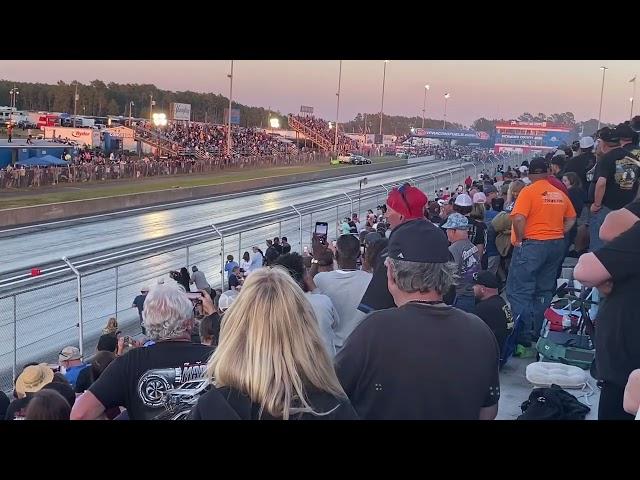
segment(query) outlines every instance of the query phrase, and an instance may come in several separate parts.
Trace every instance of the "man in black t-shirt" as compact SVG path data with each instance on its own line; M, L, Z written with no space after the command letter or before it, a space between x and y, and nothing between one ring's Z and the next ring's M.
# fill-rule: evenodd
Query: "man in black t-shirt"
M269 266L277 259L279 255L278 251L275 247L272 240L266 240L267 248L264 255L264 265Z
M193 328L193 305L181 287L176 282L169 282L152 288L146 298L143 313L144 322L149 337L156 342L152 346L135 348L113 361L100 376L76 402L72 409L71 419L95 419L100 417L107 409L120 406L126 408L130 419L139 420L153 419L165 410L164 399L168 391L180 388L184 383L202 378L212 349L204 345L191 343L191 332ZM203 298L203 311L208 315L215 311L210 296L206 295Z
M144 307L144 302L149 290L147 287L141 288L141 294L134 298L132 307L137 308L139 314L139 318L142 331L143 334L146 334L143 323L142 314Z
M603 381L599 404L598 419L634 419L623 408L624 388L630 373L635 369L640 368L640 311L637 307L635 300L640 290L640 223L636 222L633 226L595 252L582 255L574 270L574 278L586 286L595 286L606 298L601 300L597 317L596 362L599 379Z
M620 209L633 200L638 190L638 177L640 173L640 162L636 156L632 154L628 143L620 146L621 139L628 135L629 127L623 124L613 129L603 129L600 135L602 143L602 150L604 154L597 164L594 182L595 182L594 199L590 209L592 214L589 220L590 244L590 250L595 251L605 243L599 238L599 230L606 216L610 211Z
M282 254L286 254L291 252L291 246L288 242L288 238L283 236L282 239Z
M427 197L421 190L408 184L404 184L400 187L392 189L387 198L385 216L391 230L391 236L409 222L416 221L428 223L433 230L441 232L442 238L446 238L444 232L424 218L424 208L427 202ZM384 261L387 255L387 248L381 251L378 266L373 272L373 276L357 308L364 313L395 307L395 303L387 287L387 276Z
M440 231L429 222L415 220L402 225L390 238L386 262L388 288L397 307L375 312L366 317L350 335L335 360L337 375L358 416L363 419L405 419L409 420L444 419L471 420L496 418L499 397L499 349L495 338L489 327L478 317L445 304L441 297L452 285L456 267L450 260L448 243Z
M595 164L595 156L593 152L594 141L592 137L587 136L581 138L579 144L580 148L580 152L578 155L571 158L566 162L564 173L573 172L577 174L581 181L585 192L588 188L588 184L586 174ZM581 212L577 212L579 216Z
M237 266L232 269L232 270L229 275L228 282L229 280L229 289L232 290L236 290L238 286L239 287L240 287L242 283L239 277L240 276L239 267Z
M499 282L497 278L492 272L486 271L483 271L473 274L474 294L477 301L474 312L478 316L490 327L496 338L499 348L502 349L508 336L514 325L512 314L510 308L502 297L498 294Z

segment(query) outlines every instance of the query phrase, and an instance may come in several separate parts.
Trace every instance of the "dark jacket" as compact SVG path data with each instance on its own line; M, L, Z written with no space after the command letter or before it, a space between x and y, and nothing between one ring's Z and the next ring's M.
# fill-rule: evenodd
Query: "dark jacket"
M251 402L250 398L239 391L226 387L216 388L212 387L202 395L191 411L190 420L279 420L264 411L260 417L260 406ZM357 414L347 399L338 399L324 392L308 391L308 399L315 411L324 413L331 412L325 415L315 415L311 413L304 413L291 417L291 419L302 420L357 420Z
M264 264L267 266L271 265L279 256L278 250L272 245L273 246L268 247L264 255Z

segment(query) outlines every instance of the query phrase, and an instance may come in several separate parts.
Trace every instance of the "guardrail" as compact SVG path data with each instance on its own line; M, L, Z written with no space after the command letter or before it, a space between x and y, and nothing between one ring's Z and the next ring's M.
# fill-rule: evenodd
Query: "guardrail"
M4 277L0 282L0 389L11 389L18 367L30 361L57 361L57 352L66 345L75 344L86 354L93 351L102 328L110 317L117 318L123 332L138 332L138 314L131 304L141 287L181 267L197 264L200 270L208 274L209 282L214 289L226 285L223 266L227 254L231 253L238 259L254 245L263 245L266 238L287 236L294 250L302 252L304 247L310 245L314 222L323 221L334 225L334 236L339 236L340 219L356 211L363 212L385 202L389 191L396 183L337 193L331 197L293 205L269 212L218 223L169 236L75 258L63 257L62 261L42 266L41 275L33 277L23 271ZM492 162L484 166L465 163L423 175L404 179L428 193L447 186L453 189L471 174L475 179L482 170L493 173L498 163ZM518 165L522 157L513 157L502 164Z

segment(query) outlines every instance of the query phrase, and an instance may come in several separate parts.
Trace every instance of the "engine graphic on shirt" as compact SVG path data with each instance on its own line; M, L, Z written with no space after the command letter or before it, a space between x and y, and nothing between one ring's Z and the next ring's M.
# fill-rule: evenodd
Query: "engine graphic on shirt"
M149 370L142 375L138 383L138 394L143 404L148 407L157 408L164 406L164 395L170 390L176 389L184 383L203 378L206 369L206 365L199 362L195 364L185 364L181 367L166 368Z
M638 175L638 170L640 167L640 162L628 156L625 157L615 162L615 171L614 178L616 183L621 190L632 190Z

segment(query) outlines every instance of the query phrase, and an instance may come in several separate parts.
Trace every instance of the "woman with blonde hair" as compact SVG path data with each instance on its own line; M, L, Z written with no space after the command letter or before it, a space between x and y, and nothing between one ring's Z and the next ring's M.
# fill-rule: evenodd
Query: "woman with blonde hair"
M107 324L103 330L102 329L102 334L105 335L116 335L118 331L118 324L117 319L112 317L108 320Z
M247 279L241 292L223 317L218 347L208 362L206 375L214 386L199 399L190 417L197 420L232 419L357 419L356 414L338 380L329 356L322 342L314 312L302 290L284 269L277 267L256 269Z

